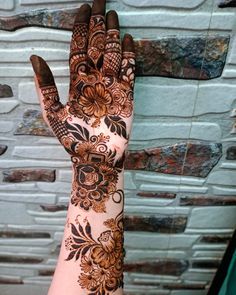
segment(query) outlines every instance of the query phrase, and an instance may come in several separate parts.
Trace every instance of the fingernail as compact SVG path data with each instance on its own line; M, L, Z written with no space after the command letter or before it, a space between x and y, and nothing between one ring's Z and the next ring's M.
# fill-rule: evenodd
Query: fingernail
M124 38L123 39L123 48L125 48L125 51L132 52L136 51L135 50L135 48L133 38L130 34L125 34Z
M55 83L54 80L53 76L50 69L45 61L40 57L36 55L31 55L30 60L32 64L33 69L38 80L40 88L41 87L49 85L53 85Z
M107 27L108 31L110 29L119 29L119 21L118 16L116 12L117 11L112 10L108 12L107 15L106 19Z
M79 9L75 19L76 24L77 23L85 23L83 22L88 23L89 21L89 20L91 13L91 8L89 4L83 4Z
M36 75L40 74L40 60L38 56L36 55L31 55L30 58L31 63L34 71Z

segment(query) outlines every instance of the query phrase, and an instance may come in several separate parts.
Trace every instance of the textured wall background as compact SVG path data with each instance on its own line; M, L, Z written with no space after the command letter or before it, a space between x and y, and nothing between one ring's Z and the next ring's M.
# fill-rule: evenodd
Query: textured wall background
M125 284L126 294L185 295L204 295L220 262L236 223L236 127L234 122L236 115L236 35L235 1L223 1L220 8L215 0L113 0L108 3L108 9L116 9L119 13L122 30L133 34L137 42L138 58L137 81L135 91L135 118L129 155L126 164L125 186L126 198L125 205L126 223L125 243L126 249ZM0 156L1 173L0 178L0 295L45 295L56 263L64 226L71 181L70 161L62 148L52 136L42 120L34 87L32 70L28 58L33 53L43 56L53 68L62 98L66 99L68 87L68 53L75 6L84 1L48 0L0 0Z

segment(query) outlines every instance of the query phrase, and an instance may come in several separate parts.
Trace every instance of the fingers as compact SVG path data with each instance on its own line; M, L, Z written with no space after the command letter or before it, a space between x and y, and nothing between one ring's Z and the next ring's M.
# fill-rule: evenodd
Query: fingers
M128 83L130 86L132 90L134 86L135 74L135 47L133 39L131 35L127 34L125 34L122 44L122 60L120 78L121 80Z
M106 4L106 0L94 0L94 2L92 8L92 15L90 19L89 27L89 31L88 52L87 50L88 58L88 65L92 68L97 69L99 70L102 66L103 58L105 43L105 16Z
M121 44L120 40L119 23L118 16L116 12L114 11L109 11L107 14L106 22L107 26L107 29L106 40L104 57L103 66L103 71L106 76L118 76L119 72L120 72L121 58Z
M63 106L60 102L58 93L52 73L49 67L45 61L40 57L33 54L30 58L34 72L35 72L36 83L36 87L39 95L40 103L42 108L43 114L44 119L48 122L51 113L59 111Z
M73 74L77 74L80 72L86 72L86 59L87 45L88 29L91 12L91 7L87 4L83 4L79 9L75 19L72 36L70 48L70 71L73 78Z

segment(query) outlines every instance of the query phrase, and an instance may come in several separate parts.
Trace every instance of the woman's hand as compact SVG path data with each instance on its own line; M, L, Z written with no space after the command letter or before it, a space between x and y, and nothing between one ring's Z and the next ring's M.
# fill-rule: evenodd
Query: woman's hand
M109 11L105 17L105 0L96 0L92 8L86 4L81 6L75 20L70 49L70 82L69 99L65 107L60 101L52 73L44 60L40 57L33 55L31 60L36 76L36 86L38 90L44 118L64 147L72 157L73 162L80 164L85 164L89 162L106 162L110 165L115 165L115 159L122 158L129 139L133 112L133 92L135 59L133 38L126 34L121 45L118 17L115 11ZM113 153L113 157L109 157L109 153Z

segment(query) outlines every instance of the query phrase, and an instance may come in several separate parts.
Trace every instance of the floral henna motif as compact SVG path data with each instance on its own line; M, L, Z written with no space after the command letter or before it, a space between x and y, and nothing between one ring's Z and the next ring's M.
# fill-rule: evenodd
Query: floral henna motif
M129 76L129 71L123 74L125 82L121 83L114 77L104 77L102 73L92 69L88 75L81 75L77 81L73 82L77 85L70 87L76 91L71 92L70 102L68 104L69 108L69 112L83 119L88 125L91 121L91 127L98 127L103 117L105 123L111 132L128 139L127 134L120 132L120 127L111 128L111 125L117 125L118 121L122 121L125 129L126 129L126 124L123 118L129 118L132 116L133 108L133 91L130 86L132 83L131 79L133 79L132 75ZM129 65L128 61L126 65Z
M95 15L90 18L89 30L88 51L88 63L90 67L94 68L99 70L101 68L103 60L104 47L105 41L105 21L104 16L100 15Z
M54 128L54 132L61 135L60 140L64 147L72 156L72 161L74 164L74 174L75 180L72 186L72 192L71 203L87 211L91 209L98 213L106 212L105 204L108 200L119 192L116 187L118 180L118 175L122 170L125 156L124 152L122 157L116 160L117 153L116 150L112 151L106 145L109 140L109 136L105 136L102 132L98 135L90 136L87 129L77 124L72 124L67 119L62 125ZM67 131L67 134L63 134L63 130ZM50 123L53 127L53 122Z
M92 235L90 223L85 219L86 224L84 227L77 221L77 227L71 223L71 235L66 239L65 244L66 250L70 252L66 260L67 261L74 259L76 261L80 259L80 265L82 272L78 279L78 282L83 289L87 289L89 291L88 295L109 295L109 292L115 292L118 288L123 287L123 217L123 210L115 219L113 218L107 220L103 223L108 229L100 234L99 238L95 240Z

